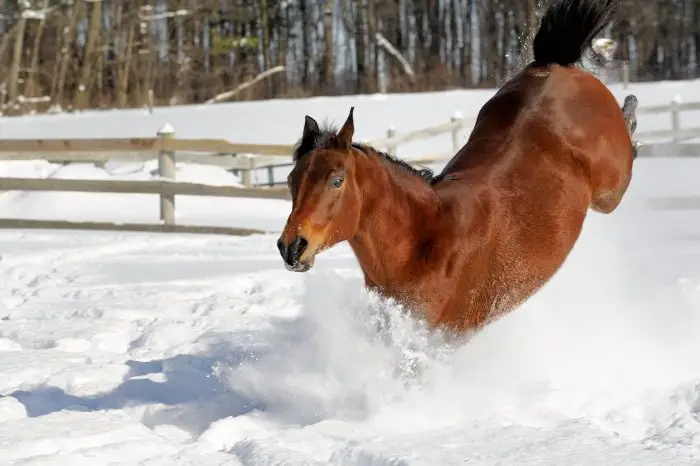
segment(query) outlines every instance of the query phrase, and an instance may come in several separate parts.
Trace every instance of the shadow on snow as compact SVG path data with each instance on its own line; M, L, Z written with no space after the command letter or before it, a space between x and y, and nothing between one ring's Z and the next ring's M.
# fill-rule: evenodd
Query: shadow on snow
M247 359L258 357L250 348L238 347L226 340L209 346L202 354L178 355L170 358L148 361L128 360L125 364L131 368L121 383L111 391L94 395L80 396L68 394L60 387L44 386L28 391L19 390L9 394L25 406L28 416L37 417L64 410L85 411L115 410L143 405L165 405L160 409L147 411L141 421L150 428L165 424L175 425L196 436L205 431L211 423L223 418L242 415L257 409L265 409L261 404L249 399L226 385L215 373L216 366L223 363L234 367ZM161 373L166 376L161 379L153 380L147 376Z

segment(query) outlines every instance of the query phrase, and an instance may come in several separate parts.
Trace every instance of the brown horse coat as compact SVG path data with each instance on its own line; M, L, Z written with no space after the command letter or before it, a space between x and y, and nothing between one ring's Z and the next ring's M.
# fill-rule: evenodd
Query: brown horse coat
M618 3L613 0L559 0L546 12L534 43L535 60L510 80L482 107L468 141L436 178L428 171L419 171L369 147L351 143L354 130L353 109L340 132L321 130L313 119L307 116L302 137L295 153L296 164L288 179L294 206L277 246L289 270L308 271L319 251L348 240L363 271L367 285L421 313L430 325L462 331L477 329L520 304L546 283L561 267L579 237L588 208L608 214L619 205L630 181L635 152L631 138L636 98L629 97L622 112L611 92L593 75L570 65L579 59L594 35L608 22Z

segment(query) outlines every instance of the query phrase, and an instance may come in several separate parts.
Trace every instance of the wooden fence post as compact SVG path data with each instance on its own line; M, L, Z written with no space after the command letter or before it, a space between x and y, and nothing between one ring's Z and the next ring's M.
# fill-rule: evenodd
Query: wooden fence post
M396 134L396 129L392 126L388 128L387 133L388 145L387 150L389 154L390 155L394 157L398 156L397 155L397 146L392 144L391 140Z
M676 151L678 150L678 146L680 141L680 107L681 99L679 95L674 97L671 103L671 127L673 135L672 138Z
M252 157L247 156L243 155L245 156L241 156L241 159L246 161L248 166L241 169L241 182L244 187L248 188L252 187L252 176L255 165Z
M160 178L171 180L175 180L175 152L160 149L158 156L158 172ZM174 194L164 194L160 193L160 218L161 222L167 225L175 225L175 198ZM166 123L158 132L156 135L164 141L174 138L174 130L172 126Z
M274 165L268 165L267 167L268 181L268 185L272 187L273 186L275 186L274 175Z
M451 132L452 136L453 153L455 153L460 149L459 134L462 127L462 123L463 118L460 112L455 112L451 118L451 123L454 124Z

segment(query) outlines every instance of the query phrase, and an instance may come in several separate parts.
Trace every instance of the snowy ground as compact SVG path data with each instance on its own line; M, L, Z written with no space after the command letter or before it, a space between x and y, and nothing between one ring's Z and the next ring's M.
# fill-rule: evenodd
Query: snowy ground
M700 159L663 158L638 160L628 198L612 216L590 214L580 241L562 271L530 302L462 345L447 344L401 314L400 309L364 292L357 265L345 244L323 254L311 272L298 275L285 270L275 248L276 234L239 238L202 236L36 231L0 231L0 464L23 465L332 465L450 466L460 464L491 465L687 465L700 463L700 208L680 210L676 198L700 197ZM451 112L474 113L492 91L457 92L252 103L195 108L156 109L152 116L139 111L2 119L0 137L148 136L168 120L182 137L222 137L238 141L287 143L297 138L304 113L340 121L355 104L359 138L381 137L390 123L401 132L447 121ZM0 192L0 216L75 220L153 222L158 218L158 197L102 194ZM288 201L225 199L177 196L177 222L280 230L290 209ZM0 176L147 179L155 164L108 164L106 171L87 165L59 166L38 162L2 162ZM642 106L667 102L679 93L687 101L700 100L697 82L632 85ZM177 179L218 184L236 184L238 179L217 168L178 165ZM418 143L405 153L416 156L449 148L449 134L440 144ZM640 117L639 131L668 128L668 117Z
M581 241L561 273L535 298L463 345L451 346L424 332L418 323L402 317L398 309L362 291L359 271L346 245L325 253L308 275L286 272L275 248L276 235L241 238L194 236L61 232L0 232L0 464L324 465L431 465L697 464L700 460L700 339L700 218L697 210L658 210L658 199L700 194L697 160L665 159L639 161L628 199L613 216L590 215ZM7 193L0 195L0 214L34 217L70 215L74 218L153 220L157 204L129 196L107 195L97 204L94 195ZM257 226L280 229L290 206L284 202L199 199L179 204L181 217L214 223L254 217ZM23 171L36 173L47 168L19 165Z

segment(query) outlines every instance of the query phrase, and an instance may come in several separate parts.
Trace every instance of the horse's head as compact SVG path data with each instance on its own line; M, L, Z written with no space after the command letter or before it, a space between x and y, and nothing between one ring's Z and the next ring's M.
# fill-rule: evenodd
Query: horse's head
M341 129L337 132L330 130L322 130L313 118L306 116L302 136L295 149L294 156L295 165L287 179L292 198L292 209L277 245L288 270L303 272L309 270L313 266L316 255L321 251L352 237L357 229L360 216L361 192L358 186L356 169L357 163L356 157L350 156L354 150L352 140L354 131L353 108L351 108L349 115Z

